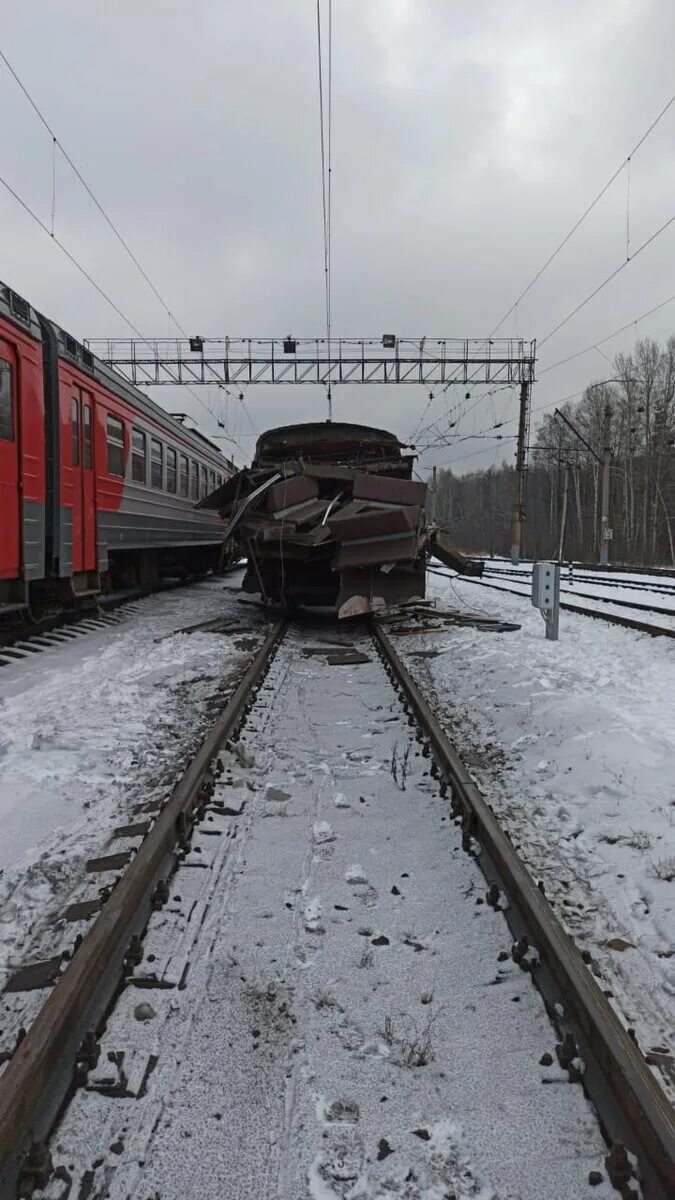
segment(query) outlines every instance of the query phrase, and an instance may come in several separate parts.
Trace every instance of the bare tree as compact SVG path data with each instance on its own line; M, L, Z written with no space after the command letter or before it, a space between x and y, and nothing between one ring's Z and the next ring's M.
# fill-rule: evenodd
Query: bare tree
M561 406L595 454L561 421L549 413L542 418L533 437L527 492L527 517L524 533L525 554L535 557L552 557L558 550L566 476L569 484L565 556L593 562L597 557L600 539L599 491L605 405L609 403L612 413L610 496L613 560L628 564L675 563L675 335L662 347L650 339L639 340L630 355L618 354L612 366L616 382L590 384L578 404ZM438 516L458 545L473 552L508 554L514 482L514 467L503 462L500 467L474 471L459 478L449 470L438 472Z

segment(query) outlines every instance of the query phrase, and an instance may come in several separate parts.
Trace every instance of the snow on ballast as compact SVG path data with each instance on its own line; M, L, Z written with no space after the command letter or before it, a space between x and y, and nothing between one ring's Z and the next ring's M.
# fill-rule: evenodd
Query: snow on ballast
M47 1149L35 1148L32 1161L49 1200L61 1196L60 1185L105 1186L108 1197L211 1195L339 1198L445 1194L578 1197L612 1195L607 1176L622 1170L621 1148L608 1157L592 1109L574 1080L584 1080L587 1056L554 1031L532 982L539 957L508 932L509 907L486 885L470 852L479 828L458 830L448 817L438 756L429 755L428 728L412 726L365 638L346 641L318 626L312 636L294 629L277 650L264 683L262 656L248 683L259 689L256 702L238 692L238 719L248 712L242 735L221 752L210 736L217 767L204 792L205 757L190 784L202 818L191 832L189 820L176 823L182 862L160 891L144 937L126 950L125 984L99 1045L89 1037L79 1059L81 1083ZM271 654L282 629L267 644Z

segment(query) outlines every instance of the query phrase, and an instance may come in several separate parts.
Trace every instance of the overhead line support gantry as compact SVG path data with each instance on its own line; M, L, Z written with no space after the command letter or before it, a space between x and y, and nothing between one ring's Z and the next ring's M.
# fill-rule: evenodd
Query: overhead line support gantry
M87 348L134 385L192 384L242 386L265 384L411 384L431 386L502 383L522 386L534 382L536 342L522 339L460 339L403 338L387 335L380 338L330 338L279 338L87 339Z

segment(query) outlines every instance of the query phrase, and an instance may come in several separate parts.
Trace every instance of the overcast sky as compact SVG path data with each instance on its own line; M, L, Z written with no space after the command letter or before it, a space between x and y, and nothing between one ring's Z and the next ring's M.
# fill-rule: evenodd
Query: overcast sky
M674 0L333 0L333 334L485 337L673 94ZM322 335L325 325L315 0L53 0L36 5L3 0L0 46L182 325L206 336ZM129 334L124 323L0 186L0 277L79 338ZM626 257L627 180L625 171L499 333L541 339ZM62 159L57 162L56 233L146 337L177 332ZM674 293L675 223L540 350L540 370L590 344ZM0 62L0 173L48 224L52 198L52 140ZM630 163L630 240L633 250L675 212L675 104ZM401 387L336 389L334 415L389 426L408 439L429 399L425 388ZM245 402L257 428L326 415L324 392L310 387L249 388ZM596 351L543 375L533 390L534 409L613 374L609 363ZM466 470L513 455L513 443L463 442L422 458ZM477 388L457 431L460 437L514 415L518 396L506 390L478 402ZM193 413L206 433L215 431L214 421L190 396L154 389L155 400ZM664 340L675 328L675 303L641 324L638 332ZM235 400L228 413L229 429L247 455L252 449L251 425ZM607 356L631 347L636 333L630 331L602 347ZM450 390L430 406L430 419L459 401ZM222 393L209 387L203 394L207 404L224 414Z

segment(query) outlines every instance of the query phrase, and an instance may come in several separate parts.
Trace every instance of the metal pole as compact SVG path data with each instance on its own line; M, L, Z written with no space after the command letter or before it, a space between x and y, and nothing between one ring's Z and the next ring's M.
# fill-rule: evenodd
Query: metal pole
M604 566L608 565L610 532L609 525L610 471L611 449L611 424L612 410L608 401L604 410L602 483L601 494L601 534L599 560L600 564Z
M529 418L530 384L524 380L521 384L519 422L516 461L516 480L512 524L511 553L511 561L514 565L519 563L522 535L522 525L525 519L525 479L527 466L526 457L529 426Z
M566 463L564 490L562 502L561 521L558 554L558 562L562 564L563 560L564 539L566 522L569 481L569 477L571 468L569 463Z
M434 525L437 521L438 506L437 501L437 467L433 465L432 472L432 482L431 505L431 520Z

